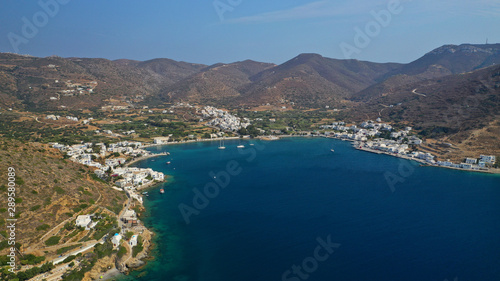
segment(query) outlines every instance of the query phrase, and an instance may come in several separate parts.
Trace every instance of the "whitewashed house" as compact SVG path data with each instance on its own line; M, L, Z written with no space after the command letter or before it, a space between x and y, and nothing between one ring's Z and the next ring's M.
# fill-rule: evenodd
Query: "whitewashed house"
M122 236L118 233L114 233L116 234L112 237L111 241L112 243L114 248L118 247L120 244L120 240L121 242Z
M485 162L487 164L494 164L496 161L496 157L492 155L480 155L480 161Z
M83 227L87 230L89 229L89 225L92 223L91 216L89 215L81 215L77 217L76 222L76 226L79 227Z
M470 164L475 164L477 163L477 159L473 158L466 158L465 161L465 163Z
M461 168L466 169L472 169L472 164L465 163L461 163L460 166Z
M137 242L138 237L137 235L133 235L130 240L129 243L130 246L132 247L137 246L138 240Z

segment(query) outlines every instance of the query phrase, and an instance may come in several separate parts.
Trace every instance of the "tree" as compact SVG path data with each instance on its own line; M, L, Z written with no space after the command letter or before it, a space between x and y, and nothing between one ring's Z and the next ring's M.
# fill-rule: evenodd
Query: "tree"
M125 240L129 240L134 234L133 232L129 231L127 232L126 232L124 236Z

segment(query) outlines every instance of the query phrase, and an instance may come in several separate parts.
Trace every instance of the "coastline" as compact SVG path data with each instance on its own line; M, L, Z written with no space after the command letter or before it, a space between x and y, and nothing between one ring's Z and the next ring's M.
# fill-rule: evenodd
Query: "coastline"
M148 228L142 223L145 229L151 233L151 237L148 241L150 246L140 253L142 257L136 259L141 263L134 267L127 267L127 271L122 272L115 268L109 270L104 273L102 280L120 280L120 276L125 277L131 272L140 270L146 266L148 262L154 259L155 257L150 255L155 245L153 242L153 238L156 234L153 229ZM424 160L406 156L358 146L352 144L352 148L359 150L376 154L383 154L408 160L417 162L421 164L420 166L438 167L464 171L469 172L477 172L489 174L500 174L500 169L493 169L497 171L472 170L434 165ZM282 138L290 138L297 137L303 138L324 137L353 143L357 142L353 140L336 138L317 135L307 135L303 136L299 135L285 135L281 136L276 136L270 139L262 138L259 140L270 141L278 140ZM202 139L204 140L193 141L158 144L152 144L144 147L156 147L165 145L184 144L202 142L218 141L220 139ZM161 153L155 154L135 159L127 164L127 166L154 157L168 155L165 151ZM147 185L138 187L137 190L144 190L151 189L168 180L166 175L164 182L153 182ZM238 138L230 138L233 139L240 139ZM141 205L145 208L144 204Z
M128 167L133 164L137 162L145 160L151 158L162 156L167 156L170 154L167 152L163 152L161 153L157 153L145 156L142 156L134 159L130 161L123 166Z
M415 161L422 164L422 166L434 167L441 168L445 168L462 171L471 172L476 172L490 174L500 174L500 169L477 170L473 169L469 169L450 167L433 164L421 159L417 159L410 157L398 154L391 153L378 150L371 149L364 147L354 147L355 149L372 153L379 154L384 154L390 156L396 157L412 161Z
M193 143L202 142L208 142L224 140L237 140L241 138L239 137L225 137L223 138L203 139L189 140L185 141L165 142L166 143L152 144L144 145L143 148L155 147L167 145L176 145Z

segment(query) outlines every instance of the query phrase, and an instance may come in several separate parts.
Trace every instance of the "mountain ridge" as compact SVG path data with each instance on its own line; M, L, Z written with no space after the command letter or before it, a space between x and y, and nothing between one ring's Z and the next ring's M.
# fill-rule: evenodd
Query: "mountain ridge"
M364 102L388 94L402 85L457 74L470 72L500 63L500 44L464 44L460 45L445 45L430 51L420 58L407 64L393 63L376 63L367 61L334 59L311 53L303 53L279 65L248 60L231 63L221 63L210 65L191 63L162 58L143 61L125 59L111 60L100 58L63 58L55 56L40 58L9 53L0 53L0 103L4 106L24 107L38 110L77 109L98 108L109 104L131 105L143 103L174 102L182 101L195 103L220 104L230 107L255 106L269 103L276 104L287 104L291 107L302 108L343 107L350 102ZM69 82L78 85L94 82L95 86L90 92L80 91L73 95L62 92L74 90L60 84Z

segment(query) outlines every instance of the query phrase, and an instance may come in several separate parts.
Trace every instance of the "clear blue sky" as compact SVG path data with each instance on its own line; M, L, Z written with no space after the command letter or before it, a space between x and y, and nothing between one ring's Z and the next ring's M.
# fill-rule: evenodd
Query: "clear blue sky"
M231 62L248 59L268 62L281 63L301 53L318 53L327 57L342 59L346 57L340 46L351 46L357 49L347 57L377 62L409 62L444 44L484 43L488 37L490 43L500 43L500 0L403 0L389 12L391 18L384 17L377 29L372 11L377 12L388 9L389 2L398 0L324 0L316 1L294 0L216 0L198 1L188 0L172 1L158 0L146 1L102 0L41 0L42 3L58 3L57 8L50 4L47 13L36 0L3 0L0 4L0 52L16 52L37 56L94 57L113 59L125 58L143 60L162 57L197 63L211 64L219 62ZM360 41L355 44L356 28L363 31L367 27L372 28L368 43ZM31 24L38 30L32 30L23 26ZM218 13L214 3L220 8ZM23 18L30 22L26 25Z

